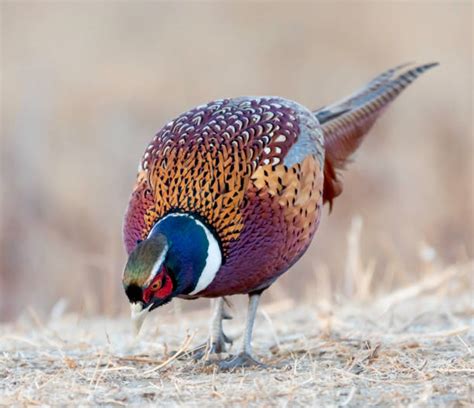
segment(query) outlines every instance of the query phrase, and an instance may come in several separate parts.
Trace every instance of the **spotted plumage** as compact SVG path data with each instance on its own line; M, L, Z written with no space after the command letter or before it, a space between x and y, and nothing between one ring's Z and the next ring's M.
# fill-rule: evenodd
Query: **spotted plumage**
M149 310L175 297L217 297L238 294L259 294L300 258L308 247L319 224L323 203L331 201L343 191L338 174L384 108L410 83L420 74L434 65L429 64L409 70L398 76L401 66L383 73L354 95L328 107L312 112L296 102L277 97L244 97L214 101L183 113L160 130L147 148L139 166L137 180L125 218L124 239L131 260L124 273L124 284L128 291L131 285L136 294L146 290L145 277L147 273L159 282L168 279L173 288L166 298L155 296ZM163 276L154 277L150 260L158 258L139 243L157 239L167 248L161 249ZM148 306L138 295L133 301ZM148 265L137 267L137 259ZM141 278L137 278L137 270L143 271Z
M268 175L285 167L284 159L296 141L302 125L314 138L313 152L322 166L322 135L314 116L300 105L278 98L240 98L215 101L187 112L167 124L155 137L147 149L140 165L137 187L132 198L132 207L127 216L126 236L127 250L132 250L138 240L145 239L156 221L170 212L192 212L203 218L216 231L226 256L232 242L237 240L245 225L244 216L248 206L249 192L258 179L264 177L260 170L264 168ZM135 217L128 228L128 217Z

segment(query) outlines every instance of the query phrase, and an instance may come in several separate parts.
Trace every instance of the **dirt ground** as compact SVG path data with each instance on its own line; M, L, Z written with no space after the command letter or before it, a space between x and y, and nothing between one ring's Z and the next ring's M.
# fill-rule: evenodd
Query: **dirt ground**
M452 267L426 277L415 285L373 299L365 304L339 299L335 302L308 302L299 305L291 301L264 304L257 319L254 340L254 351L271 369L250 368L221 373L214 364L193 361L187 353L205 339L208 315L206 311L182 313L177 306L164 313L154 312L138 338L133 338L129 319L87 318L62 312L59 303L48 319L40 318L32 309L15 323L0 326L0 406L58 405L107 406L123 405L206 406L216 404L230 406L446 406L473 406L472 382L474 370L472 345L474 338L472 325L473 309L471 285L473 265L469 263ZM244 321L244 308L233 306L234 320L225 323L230 336L239 337ZM237 348L240 339L236 339L232 352ZM170 353L178 349L178 357Z

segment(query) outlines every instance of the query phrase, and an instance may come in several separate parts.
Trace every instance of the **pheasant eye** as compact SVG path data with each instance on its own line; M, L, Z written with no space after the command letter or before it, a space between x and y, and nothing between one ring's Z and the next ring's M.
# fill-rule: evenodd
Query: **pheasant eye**
M154 291L158 290L161 286L161 282L162 283L161 279L160 279L156 281L152 284L151 289Z

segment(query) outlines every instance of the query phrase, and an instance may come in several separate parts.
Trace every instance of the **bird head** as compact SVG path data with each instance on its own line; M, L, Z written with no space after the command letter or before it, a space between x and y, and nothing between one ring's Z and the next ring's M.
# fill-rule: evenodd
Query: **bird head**
M122 281L124 289L130 303L132 316L138 334L148 312L170 301L173 296L175 287L175 283L165 265L165 262L169 247L166 237L160 233L139 243L129 256L124 272Z

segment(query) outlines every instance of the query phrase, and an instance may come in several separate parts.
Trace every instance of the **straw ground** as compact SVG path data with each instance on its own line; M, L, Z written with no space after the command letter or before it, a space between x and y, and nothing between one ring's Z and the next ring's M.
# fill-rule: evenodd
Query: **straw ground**
M271 367L267 370L254 368L220 373L215 365L192 361L189 352L206 337L208 313L201 311L182 313L177 306L168 313L154 313L138 338L132 338L129 319L86 318L73 314L63 314L59 303L48 320L41 318L31 309L15 323L0 326L0 405L143 405L159 403L168 406L206 406L216 403L227 405L260 406L376 406L412 405L467 406L473 403L472 378L474 371L472 344L474 337L471 322L473 309L470 282L473 266L470 262L432 271L416 284L368 301L348 300L340 297L334 302L308 302L298 305L289 300L263 305L257 323L254 343L256 353ZM236 313L235 318L226 330L234 337L238 337L243 325L243 315Z

